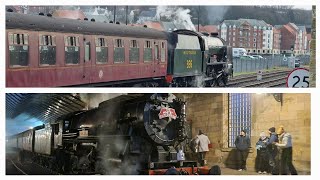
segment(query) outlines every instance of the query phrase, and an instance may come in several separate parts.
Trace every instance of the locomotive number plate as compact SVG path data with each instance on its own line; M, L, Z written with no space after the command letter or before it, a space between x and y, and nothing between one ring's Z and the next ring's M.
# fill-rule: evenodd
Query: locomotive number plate
M79 136L82 137L87 137L88 135L88 130L81 130L83 131L79 131Z
M164 119L162 118L168 117L174 119L178 118L177 117L177 113L176 115L175 109L169 108L161 108L160 111L159 115L159 119Z

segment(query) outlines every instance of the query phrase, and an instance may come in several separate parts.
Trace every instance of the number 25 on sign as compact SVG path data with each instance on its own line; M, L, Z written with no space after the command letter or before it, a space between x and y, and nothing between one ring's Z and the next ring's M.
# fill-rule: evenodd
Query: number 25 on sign
M186 64L187 69L191 69L192 67L192 60L188 60L187 59Z
M309 70L304 68L299 68L295 69L288 75L287 80L287 87L300 88L304 88L309 87Z

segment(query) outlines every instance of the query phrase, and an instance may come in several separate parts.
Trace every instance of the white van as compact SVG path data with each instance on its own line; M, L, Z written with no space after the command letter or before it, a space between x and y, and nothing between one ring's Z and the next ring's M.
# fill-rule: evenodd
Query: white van
M247 55L247 51L243 48L233 48L233 52L232 50L233 54L233 57L240 57L244 55Z

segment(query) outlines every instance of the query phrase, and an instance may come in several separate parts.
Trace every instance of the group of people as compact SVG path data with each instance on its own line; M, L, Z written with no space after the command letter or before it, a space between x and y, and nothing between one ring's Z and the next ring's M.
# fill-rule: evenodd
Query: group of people
M292 163L292 138L290 134L285 131L283 126L280 126L276 133L276 127L269 128L269 136L267 136L265 132L261 132L259 140L256 144L257 154L257 170L259 174L265 173L270 173L276 175L280 174L282 175L286 175L289 169L291 175L297 175L297 171ZM239 171L246 170L246 161L248 154L250 146L251 148L250 138L247 134L245 130L242 130L239 136L236 137L235 143L238 154L239 160L240 158Z

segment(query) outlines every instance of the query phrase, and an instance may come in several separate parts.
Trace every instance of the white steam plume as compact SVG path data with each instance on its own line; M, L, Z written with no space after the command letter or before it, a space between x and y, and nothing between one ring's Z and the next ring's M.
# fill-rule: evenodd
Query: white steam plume
M191 20L190 10L188 9L184 9L180 7L175 7L161 6L157 6L157 11L156 16L158 20L159 20L164 17L166 19L171 21L176 24L183 24L186 29L195 31L196 30L194 25Z

